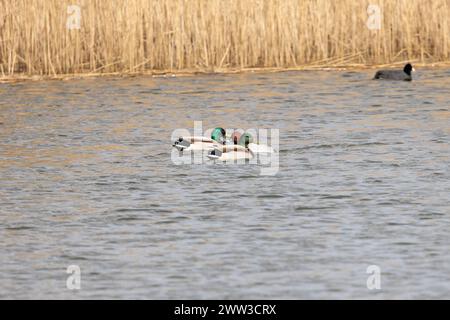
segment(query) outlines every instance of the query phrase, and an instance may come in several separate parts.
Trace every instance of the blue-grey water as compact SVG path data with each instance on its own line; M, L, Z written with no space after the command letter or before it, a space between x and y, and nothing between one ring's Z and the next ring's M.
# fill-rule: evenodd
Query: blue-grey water
M239 299L243 298L294 299L350 299L450 298L450 70L423 70L418 71L414 82L372 81L373 71L318 71L156 78L148 77L30 82L0 85L0 298L115 299ZM279 128L279 172L274 176L260 176L260 165L205 164L175 165L171 159L171 134L177 128L193 129L194 121L203 121L203 128ZM69 290L66 286L68 265L78 265L81 270L81 290ZM366 269L372 264L380 268L381 289L368 290Z

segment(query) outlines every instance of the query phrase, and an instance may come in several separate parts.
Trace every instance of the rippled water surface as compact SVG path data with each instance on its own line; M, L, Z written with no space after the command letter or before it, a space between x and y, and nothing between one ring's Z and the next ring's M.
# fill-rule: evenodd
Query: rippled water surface
M156 78L146 77L0 84L0 298L210 298L214 299L267 298L307 299L314 298L450 298L450 150L450 70L419 70L414 82L370 81L373 71L349 72L301 72ZM178 128L193 129L194 120L202 120L204 129L219 126L230 128L280 128L279 173L274 176L261 176L259 165L174 165L171 160L171 133ZM81 290L71 291L66 288L66 267L77 264L81 269ZM368 265L378 265L381 270L381 290L367 290Z

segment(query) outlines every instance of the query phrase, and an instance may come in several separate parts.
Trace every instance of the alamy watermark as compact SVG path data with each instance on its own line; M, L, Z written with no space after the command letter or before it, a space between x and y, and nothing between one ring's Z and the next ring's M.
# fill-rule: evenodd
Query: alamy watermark
M67 8L67 12L68 16L66 22L66 28L70 30L77 30L81 29L81 10L80 6L76 5L69 5Z
M367 9L368 17L366 24L367 28L370 30L381 30L381 10L379 6L375 4L370 4Z
M69 265L67 268L66 273L71 275L67 278L66 283L66 285L67 289L72 290L79 290L81 287L81 270L79 266L77 265Z
M367 278L366 284L368 289L371 290L380 290L381 288L381 270L379 266L377 265L369 265L366 270L366 273L371 275Z

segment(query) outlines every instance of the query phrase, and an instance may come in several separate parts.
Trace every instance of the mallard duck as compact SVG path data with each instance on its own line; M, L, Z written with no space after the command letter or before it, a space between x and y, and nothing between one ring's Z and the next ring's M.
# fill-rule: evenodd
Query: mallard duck
M173 143L173 147L177 148L180 151L188 151L207 150L211 150L225 143L225 137L226 131L222 128L215 128L211 134L211 138L200 136L194 136L180 137Z
M260 145L253 142L253 137L249 133L245 133L241 135L239 132L234 132L231 138L233 145L222 145L215 147L208 153L208 159L224 161L243 159L249 160L253 158L256 154L261 153L272 153L275 151L271 147L264 145Z

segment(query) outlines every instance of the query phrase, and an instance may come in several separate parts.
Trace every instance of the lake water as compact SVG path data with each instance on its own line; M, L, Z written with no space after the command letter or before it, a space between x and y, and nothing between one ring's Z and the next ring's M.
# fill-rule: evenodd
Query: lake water
M0 85L0 298L27 298L217 299L266 298L271 299L380 298L450 298L450 69L422 70L418 71L414 82L371 81L374 71L317 71L156 78L148 77L29 82ZM203 121L203 128L279 128L279 172L274 176L260 175L260 165L205 164L175 165L171 159L171 134L177 128L193 129L194 121ZM66 286L68 265L78 265L81 270L81 290L69 290ZM380 268L381 289L368 290L366 283L370 264Z

